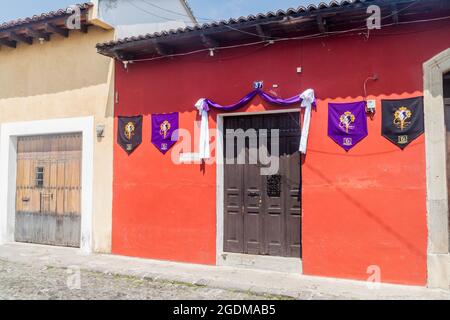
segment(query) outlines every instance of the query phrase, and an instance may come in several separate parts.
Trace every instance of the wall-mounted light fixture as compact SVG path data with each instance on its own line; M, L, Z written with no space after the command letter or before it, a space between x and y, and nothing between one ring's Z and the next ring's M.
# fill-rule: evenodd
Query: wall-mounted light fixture
M101 124L100 124L96 126L96 133L98 138L102 138L104 137L105 125Z
M122 61L122 62L124 66L124 69L127 70L128 70L129 65L133 63L133 61L131 60L129 61L126 60Z
M366 103L366 113L373 115L375 114L376 110L376 100L367 100Z

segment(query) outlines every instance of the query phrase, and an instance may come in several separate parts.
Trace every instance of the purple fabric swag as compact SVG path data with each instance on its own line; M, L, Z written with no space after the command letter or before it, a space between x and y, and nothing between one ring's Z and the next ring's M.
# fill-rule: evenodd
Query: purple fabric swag
M311 117L311 110L313 106L316 106L316 101L313 89L306 89L303 93L287 99L284 99L272 96L262 91L263 89L259 88L250 92L236 103L234 104L224 106L216 103L208 99L203 98L198 100L194 107L198 110L201 117L201 130L199 142L199 151L200 159L206 159L210 158L209 137L208 112L212 109L224 112L235 111L245 106L258 94L262 99L271 104L282 107L298 104L298 107L305 108L304 118L303 123L299 149L301 153L306 154L307 143Z
M208 99L203 100L205 101L204 107L205 111L210 111L210 109L216 109L222 111L234 111L239 109L243 107L249 103L257 94L264 100L269 103L279 106L288 106L296 104L300 104L302 100L299 94L293 97L285 99L274 97L266 93L259 89L255 89L249 93L241 99L236 103L231 105L224 106L216 103ZM315 100L313 104L315 106Z

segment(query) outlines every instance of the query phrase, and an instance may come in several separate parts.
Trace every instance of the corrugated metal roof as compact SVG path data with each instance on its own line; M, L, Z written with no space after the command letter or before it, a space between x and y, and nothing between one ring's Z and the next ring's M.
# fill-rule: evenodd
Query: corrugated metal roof
M313 4L296 8L290 8L286 10L278 10L274 12L262 13L251 15L245 17L233 18L226 20L201 24L191 27L190 26L182 28L175 29L149 34L124 38L96 45L98 49L113 47L117 45L137 41L170 36L171 35L186 33L194 31L205 30L222 26L231 26L245 22L256 21L277 17L284 17L301 14L314 12L327 9L340 8L361 3L366 3L375 2L376 0L334 0L328 3L323 2L317 5Z
M6 22L0 24L0 30L4 30L23 25L35 23L54 18L72 15L67 10L67 8L61 9L54 11L44 13L30 17L18 19ZM76 4L81 10L90 8L94 5L89 2L80 4Z

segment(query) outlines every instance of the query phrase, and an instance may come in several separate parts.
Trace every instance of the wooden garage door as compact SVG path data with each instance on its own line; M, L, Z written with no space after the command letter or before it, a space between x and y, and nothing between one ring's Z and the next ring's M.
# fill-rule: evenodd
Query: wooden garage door
M289 113L254 115L224 118L224 129L241 130L255 129L257 134L257 149L263 133L258 130L267 128L270 142L270 129L279 129L280 134L279 145L280 154L279 170L276 174L268 176L261 174L262 162L258 160L256 164L251 164L249 159L253 146L247 138L243 150L238 150L237 139L225 135L225 147L224 158L227 153L227 146L233 145L235 157L233 165L224 161L224 185L225 190L224 207L224 252L289 257L301 257L301 159L298 151L301 132L299 124L300 113L296 112ZM245 152L246 156L245 164L237 164L238 152ZM269 154L271 152L269 141Z
M21 242L76 247L80 247L81 221L80 211L81 197L81 161L82 143L81 134L67 134L63 135L54 135L23 137L18 138L17 147L16 211L15 240Z

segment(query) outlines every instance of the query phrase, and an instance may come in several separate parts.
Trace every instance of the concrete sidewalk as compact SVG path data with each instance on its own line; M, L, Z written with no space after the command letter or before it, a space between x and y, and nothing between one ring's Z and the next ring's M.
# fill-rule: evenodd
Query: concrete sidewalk
M88 255L80 253L80 250L76 249L15 243L6 245L0 246L0 260L37 266L66 268L72 266L77 266L82 270L137 277L155 280L180 282L184 283L231 290L250 291L255 293L287 296L299 299L317 298L331 299L450 299L450 291L426 289L422 287L418 287L383 284L377 289L369 289L366 282L346 280L341 280L275 272L227 267L208 266L131 258L111 255L97 254Z

